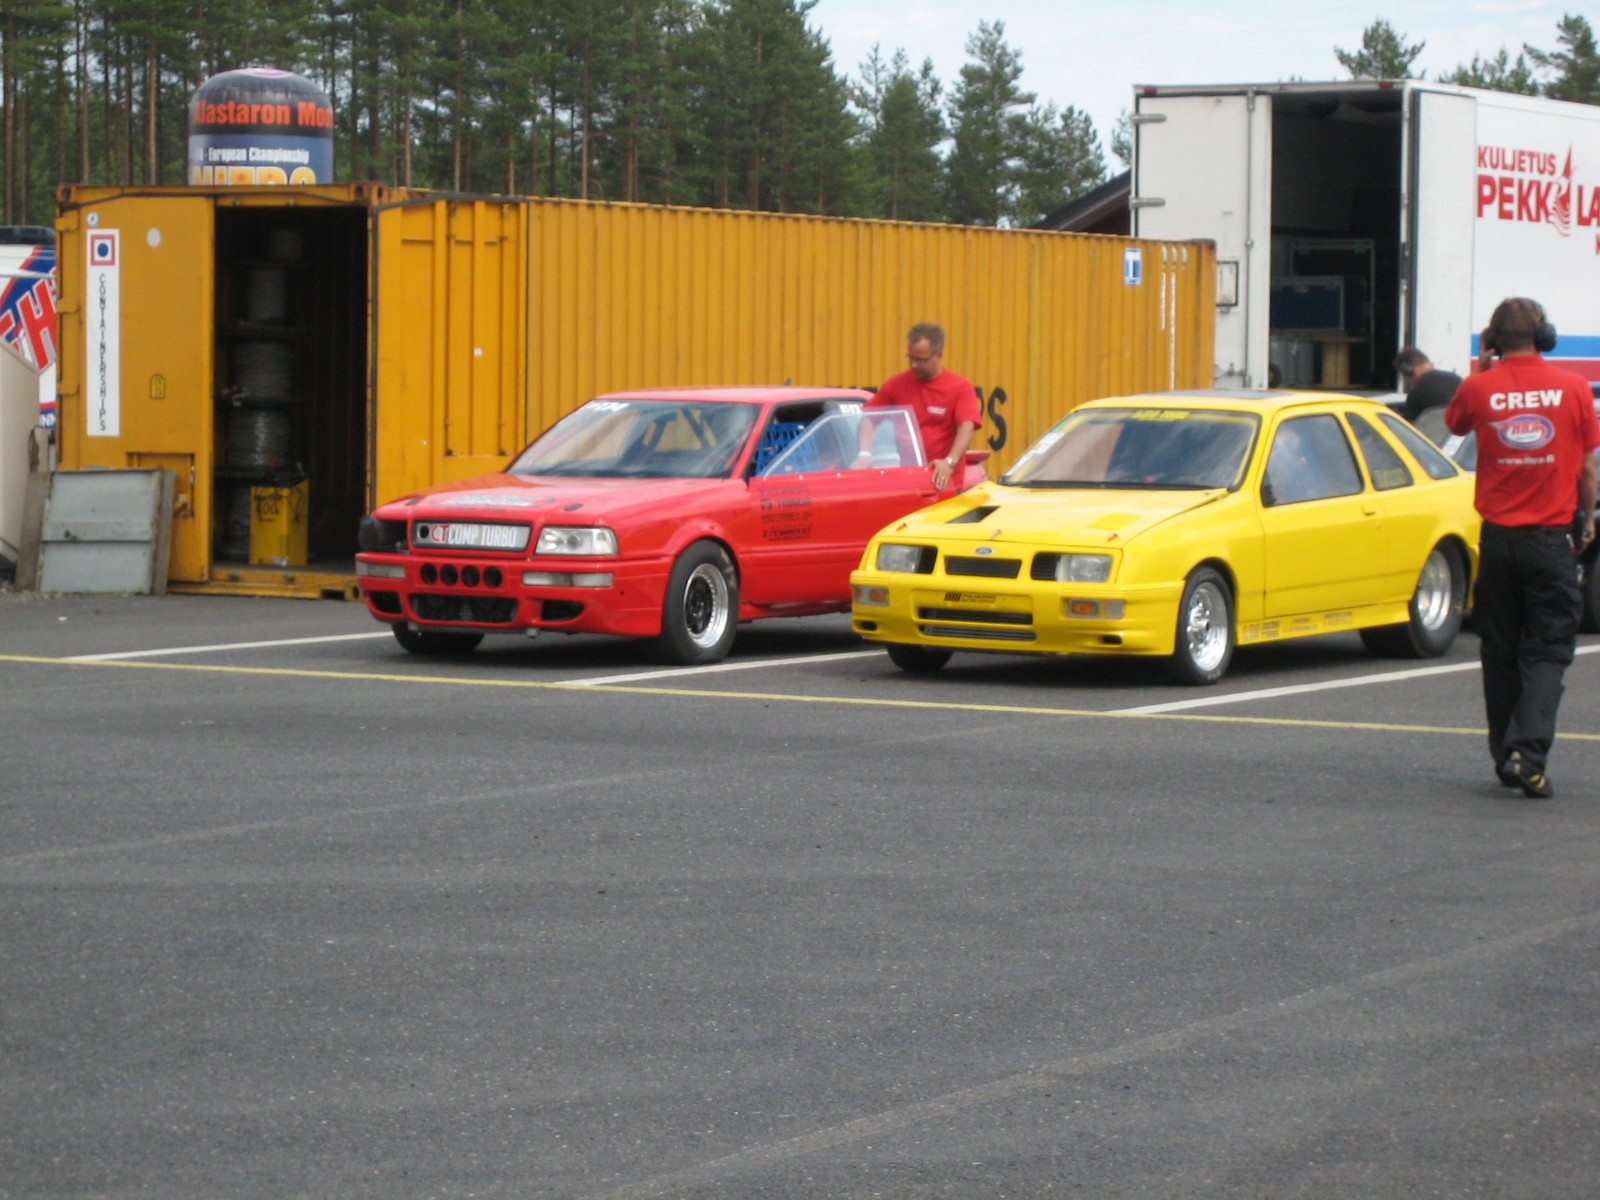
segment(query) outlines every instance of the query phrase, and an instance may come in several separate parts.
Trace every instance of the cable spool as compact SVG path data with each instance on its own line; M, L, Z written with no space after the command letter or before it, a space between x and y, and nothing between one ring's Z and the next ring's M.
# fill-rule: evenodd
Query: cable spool
M253 488L247 483L233 485L228 492L228 499L220 549L221 557L243 561L249 557L251 528L253 509Z
M304 239L301 230L286 228L274 228L269 230L267 235L268 255L273 261L290 263L297 262L303 257Z
M294 356L292 347L282 342L272 341L241 341L232 347L232 384L246 396L267 397L287 397L291 391Z
M247 272L245 298L245 315L248 322L258 324L281 325L288 321L289 269L278 266L252 266Z
M227 465L231 467L271 470L287 467L291 462L292 423L289 413L278 408L238 407L231 410L228 425Z

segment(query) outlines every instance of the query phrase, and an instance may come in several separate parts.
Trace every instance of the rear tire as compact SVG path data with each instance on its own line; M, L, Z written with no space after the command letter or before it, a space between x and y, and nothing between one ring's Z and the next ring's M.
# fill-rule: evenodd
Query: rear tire
M472 652L484 638L482 633L455 633L413 629L406 625L397 623L391 625L392 634L401 647L413 654L434 656L462 655Z
M1192 572L1187 579L1179 606L1174 653L1168 661L1169 673L1180 683L1199 686L1211 685L1220 680L1228 669L1235 645L1231 591L1223 575L1210 567L1201 567Z
M1441 542L1433 548L1423 566L1409 606L1409 619L1404 624L1363 628L1360 633L1363 643L1372 653L1387 657L1410 658L1439 657L1449 650L1461 627L1465 604L1467 579L1460 552L1453 546Z
M733 561L722 547L707 540L691 544L674 563L663 604L662 631L653 644L653 655L658 661L679 665L703 665L722 661L731 648L737 625L738 603L738 577Z
M903 671L914 673L928 673L937 672L948 662L952 655L952 651L935 649L920 645L891 643L886 646L887 653L892 662Z
M1600 556L1592 553L1579 560L1579 577L1583 600L1580 630L1587 633L1600 632Z

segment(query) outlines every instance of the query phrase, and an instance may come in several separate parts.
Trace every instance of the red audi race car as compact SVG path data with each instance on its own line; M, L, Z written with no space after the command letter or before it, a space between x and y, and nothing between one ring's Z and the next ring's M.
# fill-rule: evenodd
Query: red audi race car
M849 611L849 577L870 537L884 525L938 499L911 413L890 407L862 411L870 393L860 390L784 386L650 390L603 395L576 409L536 439L501 472L425 489L384 504L362 519L356 568L364 602L407 651L422 654L469 653L487 633L597 633L649 639L656 659L673 664L710 664L727 656L739 621ZM947 494L983 481L983 451L969 452Z

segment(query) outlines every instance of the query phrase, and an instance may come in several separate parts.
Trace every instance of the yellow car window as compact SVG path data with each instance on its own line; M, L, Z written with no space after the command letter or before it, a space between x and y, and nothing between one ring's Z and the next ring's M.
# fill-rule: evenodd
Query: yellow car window
M1335 417L1330 414L1317 414L1286 420L1276 432L1267 465L1262 491L1262 503L1269 506L1314 500L1359 493L1363 487L1349 443Z
M1432 480L1451 478L1460 473L1455 464L1430 441L1409 424L1393 414L1383 413L1379 418L1412 455Z
M1397 453L1366 418L1356 413L1345 413L1368 469L1368 474L1375 489L1380 491L1409 486L1414 482L1411 472Z

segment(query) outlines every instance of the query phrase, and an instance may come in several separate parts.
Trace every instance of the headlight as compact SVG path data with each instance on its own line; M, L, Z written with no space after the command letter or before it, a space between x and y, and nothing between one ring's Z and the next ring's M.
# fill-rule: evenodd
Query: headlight
M896 573L929 573L932 567L933 549L929 547L888 543L878 546L876 565L878 570Z
M1112 561L1111 556L1099 554L1063 554L1058 556L1053 577L1059 582L1079 582L1102 583L1109 579Z
M361 576L378 578L405 579L405 567L400 564L389 564L371 563L358 560L356 564L356 575Z
M405 548L406 528L404 522L381 520L370 515L363 515L359 518L357 543L360 551L403 552Z
M542 529L534 553L542 555L614 556L618 553L616 535L611 529L596 527L560 527L552 526Z

